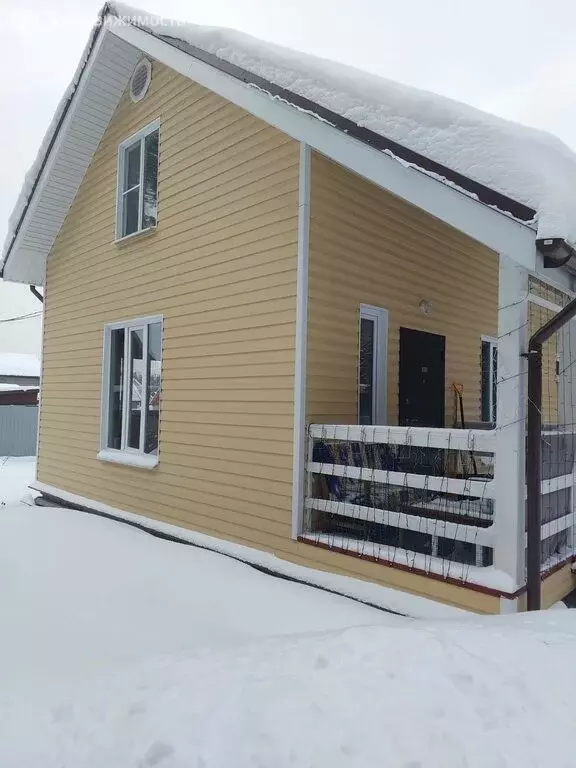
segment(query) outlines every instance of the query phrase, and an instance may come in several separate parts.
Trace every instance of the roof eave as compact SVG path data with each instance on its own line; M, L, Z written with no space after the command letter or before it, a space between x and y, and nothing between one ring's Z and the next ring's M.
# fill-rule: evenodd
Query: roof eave
M107 2L99 12L96 23L92 30L84 53L85 61L80 72L77 85L70 93L46 150L45 154L35 178L29 195L15 228L12 237L0 266L0 278L4 278L4 272L12 254L13 248L28 211L31 202L33 198L53 148L66 118L80 82L98 38L102 31L106 15L110 13L110 6Z

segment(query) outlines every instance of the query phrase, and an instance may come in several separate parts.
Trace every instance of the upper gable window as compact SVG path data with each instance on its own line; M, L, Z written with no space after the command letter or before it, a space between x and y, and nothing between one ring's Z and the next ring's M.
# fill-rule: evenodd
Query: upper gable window
M157 221L159 134L159 122L154 122L124 141L119 145L118 168L116 236L119 239L156 227Z

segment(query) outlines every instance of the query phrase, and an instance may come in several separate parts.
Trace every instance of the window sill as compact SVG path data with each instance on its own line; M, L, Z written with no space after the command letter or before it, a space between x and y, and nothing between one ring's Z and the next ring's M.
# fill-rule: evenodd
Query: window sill
M107 449L103 449L98 452L97 456L98 460L108 462L121 464L138 468L152 469L158 465L158 455L154 454L143 454Z
M133 239L151 235L156 231L157 225L150 227L146 228L122 237L118 237L114 240L115 244L120 246L125 244L133 240Z

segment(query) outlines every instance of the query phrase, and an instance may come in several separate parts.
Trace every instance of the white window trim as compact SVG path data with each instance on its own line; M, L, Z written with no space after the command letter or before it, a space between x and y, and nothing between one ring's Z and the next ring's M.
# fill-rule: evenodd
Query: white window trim
M125 452L107 448L103 448L97 453L97 458L102 461L130 466L138 468L143 468L152 469L158 465L158 456L154 454L147 455L135 452Z
M127 447L120 449L108 448L109 402L110 389L109 385L110 373L110 344L111 334L113 330L123 329L129 331L136 329L144 329L145 350L147 346L148 326L153 323L160 323L162 339L160 361L162 365L163 339L163 315L148 316L107 324L104 329L103 345L100 436L100 449L97 455L99 460L145 468L152 468L158 465L160 450L160 433L158 437L158 448L156 454L145 454L138 449ZM129 374L129 342L124 341L128 348L128 357L125 353L124 377L123 386L125 395L129 388L128 378ZM122 433L126 434L129 405L129 399L125 396L123 402L123 420ZM143 365L143 391L147 386L147 366ZM141 434L145 428L145 419L141 418L141 427ZM129 332L126 339L130 339Z
M374 394L373 401L373 424L386 424L388 420L387 409L387 394L388 382L387 378L388 360L388 310L383 308L364 304L360 304L360 317L358 325L358 355L360 348L361 319L370 319L375 321L375 325L373 385ZM360 389L358 380L357 385L357 415L359 420L360 406ZM358 378L359 380L359 358L358 360Z
M156 119L131 136L121 142L118 147L117 164L116 213L116 243L139 234L155 229L157 224L143 229L142 224L143 209L144 157L144 139L152 133L160 129L160 120ZM126 153L129 148L140 141L140 174L138 187L140 191L139 198L139 227L137 231L126 235L122 234L122 228L124 205L124 198L129 190L123 190L123 185Z
M493 371L493 349L495 346L498 351L498 338L486 335L481 335L481 343L485 342L491 344L490 355L490 376L489 399L488 411L491 416L494 412L493 391L492 381ZM490 418L486 423L496 423L496 418ZM481 351L481 373L482 371L482 349ZM482 388L483 382L481 382L481 399L482 397ZM496 371L496 385L497 383L497 369ZM482 411L482 402L481 404L481 413Z

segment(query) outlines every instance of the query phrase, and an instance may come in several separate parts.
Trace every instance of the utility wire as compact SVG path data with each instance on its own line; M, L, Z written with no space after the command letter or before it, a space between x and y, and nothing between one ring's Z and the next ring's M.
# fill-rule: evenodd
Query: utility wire
M37 317L42 315L42 311L38 311L36 312L27 314L10 318L0 319L0 323L5 323L19 321L32 318Z

